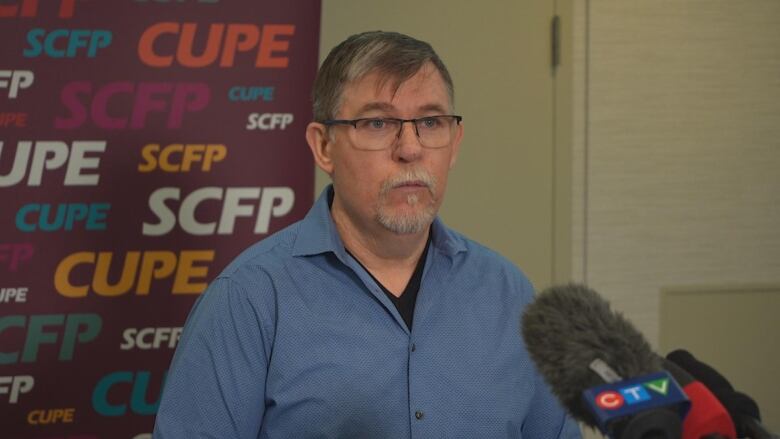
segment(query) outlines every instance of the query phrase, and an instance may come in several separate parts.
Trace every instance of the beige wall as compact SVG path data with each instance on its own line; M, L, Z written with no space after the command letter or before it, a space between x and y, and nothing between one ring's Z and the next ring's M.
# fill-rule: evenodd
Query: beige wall
M456 90L456 112L464 116L465 134L458 163L452 174L441 215L447 224L503 254L523 268L537 286L549 285L554 275L554 204L553 199L555 158L553 117L554 97L549 50L549 26L555 4L548 0L479 2L442 0L421 2L412 0L367 3L355 0L334 1L324 0L321 39L321 60L335 44L352 34L368 30L392 30L406 33L431 43L447 65L454 79ZM316 193L329 181L326 175L317 173Z
M576 3L573 184L574 229L573 273L607 296L660 350L683 346L723 371L736 362L755 378L745 382L735 375L734 385L757 397L771 427L780 430L780 406L776 397L769 398L766 386L777 388L775 372L767 373L763 363L780 364L780 343L763 342L741 331L751 327L776 328L777 301L766 302L767 313L740 312L752 300L740 285L777 285L780 281L780 31L780 2L773 0L732 1L728 0L591 0ZM662 290L684 290L692 285L727 292L717 303L726 320L706 311L714 304L711 294L690 295L684 320L672 307L660 307ZM739 350L715 337L722 332L742 334ZM699 341L668 336L664 346L657 343L664 330L684 335L699 334ZM662 322L677 324L672 328L661 328Z
M682 288L665 288L661 294L661 321L660 346L664 353L682 346L707 363L717 365L717 369L739 390L748 394L758 402L764 424L775 432L780 431L780 397L775 378L780 367L780 349L777 349L777 312L780 308L780 284L775 285L689 286Z

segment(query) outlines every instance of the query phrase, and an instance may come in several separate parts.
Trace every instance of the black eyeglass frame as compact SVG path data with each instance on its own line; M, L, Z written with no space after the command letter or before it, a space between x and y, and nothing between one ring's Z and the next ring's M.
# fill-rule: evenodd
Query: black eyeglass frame
M415 133L419 138L419 129L417 123L428 119L442 117L449 117L454 118L456 122L456 126L462 122L463 117L459 115L444 114L442 115L434 115L411 119L405 119L386 117L373 117L353 119L349 120L343 119L331 119L319 122L326 126L343 125L350 125L357 129L357 124L360 122L370 120L376 120L391 121L399 123L399 130L396 137L400 137L400 135L403 130L404 123L411 122L415 129Z

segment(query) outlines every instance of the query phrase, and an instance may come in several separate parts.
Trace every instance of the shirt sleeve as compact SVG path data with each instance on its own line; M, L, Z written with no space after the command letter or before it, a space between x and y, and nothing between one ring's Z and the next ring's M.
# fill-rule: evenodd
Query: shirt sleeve
M272 338L274 306L263 306L257 298L264 292L246 287L229 278L217 278L196 302L190 313L166 378L153 435L155 439L200 438L257 438L261 427L265 408L265 385Z
M527 417L522 429L523 433L523 437L536 438L542 438L577 439L581 438L581 434L578 424L567 414L541 377L537 373L537 381L535 397L532 403L532 407Z

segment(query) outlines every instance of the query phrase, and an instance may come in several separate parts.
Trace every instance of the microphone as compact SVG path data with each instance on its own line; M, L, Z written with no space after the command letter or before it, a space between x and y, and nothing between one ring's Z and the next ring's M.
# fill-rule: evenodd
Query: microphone
M664 368L672 374L692 403L691 408L685 418L683 425L683 438L699 438L711 436L726 438L737 438L734 423L730 415L715 395L701 382L697 380L677 364L667 359L663 361Z
M737 437L747 437L755 439L780 439L777 435L770 432L761 424L761 418L758 406L754 400L742 392L736 391L728 380L711 366L695 358L690 352L680 349L667 354L667 361L679 366L709 389L722 404L728 412L736 428Z
M675 380L664 371L661 358L653 352L649 344L637 329L620 314L612 311L609 304L594 291L582 285L571 285L551 287L539 294L523 313L521 325L523 338L530 356L556 396L574 418L613 438L680 438L682 428L682 419L690 404L679 389Z
M637 329L619 313L611 311L609 303L592 290L584 286L572 284L549 288L538 295L535 301L528 306L522 317L522 334L532 359L554 393L573 417L611 437L668 437L698 439L708 436L734 438L734 427L725 409L701 383L696 384L691 376L654 353L649 344ZM599 405L592 389L611 384L623 398L626 411L610 418L601 418ZM631 399L631 391L637 387L638 382L645 392L643 401L638 398ZM646 436L636 436L636 430L626 430L626 425L640 425L644 428ZM652 374L663 374L665 370L671 373L667 381L655 381ZM683 386L682 399L675 395L678 383ZM660 405L653 407L646 404L647 400L653 400ZM604 399L601 403L614 403L614 392L611 399ZM656 391L669 389L667 394Z

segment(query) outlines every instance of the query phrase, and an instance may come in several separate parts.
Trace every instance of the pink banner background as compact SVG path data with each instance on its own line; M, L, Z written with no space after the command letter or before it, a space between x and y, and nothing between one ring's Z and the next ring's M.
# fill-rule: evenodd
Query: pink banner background
M149 438L165 374L174 350L177 331L205 284L245 247L301 218L313 202L314 170L303 133L311 118L310 91L317 66L320 1L279 2L263 1L17 1L0 1L0 292L0 436L14 438ZM196 58L207 52L209 33L217 47L214 61L199 67L186 66L189 52ZM268 229L255 232L258 217L267 218ZM164 168L156 161L167 146L169 154ZM143 52L144 37L151 41L151 51ZM182 43L194 29L191 47Z

